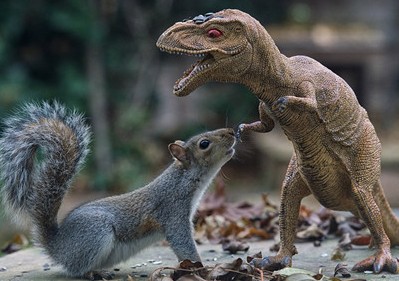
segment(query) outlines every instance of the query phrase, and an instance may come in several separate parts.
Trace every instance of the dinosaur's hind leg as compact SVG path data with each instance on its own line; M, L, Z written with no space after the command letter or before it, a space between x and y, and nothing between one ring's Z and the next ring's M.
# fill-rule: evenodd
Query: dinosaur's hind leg
M294 245L295 236L301 200L311 193L306 184L303 180L298 171L295 153L291 160L283 183L282 190L279 221L280 231L280 249L276 256L266 257L262 259L254 259L252 263L256 266L266 270L277 270L291 265L292 261L292 256L297 253L296 247Z
M385 270L392 273L397 273L398 267L398 261L391 255L390 248L390 241L388 236L385 232L380 209L373 196L373 187L361 186L357 184L353 184L353 195L357 208L358 213L364 221L371 233L374 245L377 249L376 253L364 260L357 263L353 268L354 271L358 271L373 270L375 274Z
M384 229L386 233L390 240L391 246L399 246L399 219L395 215L390 206L385 196L383 189L379 180L375 185L373 191L373 195L381 213L381 216L383 221Z

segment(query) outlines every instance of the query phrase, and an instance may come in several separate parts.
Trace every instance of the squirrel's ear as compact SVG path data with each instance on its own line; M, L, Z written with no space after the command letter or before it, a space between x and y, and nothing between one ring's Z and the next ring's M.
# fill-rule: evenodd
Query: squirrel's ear
M173 143L180 145L180 146L184 146L185 142L180 140L177 140Z
M171 154L174 158L183 163L186 163L188 160L186 152L186 149L180 144L184 142L178 141L174 142L176 143L170 143L168 147Z

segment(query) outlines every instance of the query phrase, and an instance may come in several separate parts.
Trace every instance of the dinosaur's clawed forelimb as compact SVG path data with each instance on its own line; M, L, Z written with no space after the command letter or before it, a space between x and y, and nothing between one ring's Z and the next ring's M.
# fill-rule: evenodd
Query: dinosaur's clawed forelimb
M274 128L275 124L272 118L268 115L267 111L267 107L263 101L260 101L258 108L260 120L249 124L240 124L237 131L237 137L240 137L244 132L251 131L262 133L265 133L270 131Z
M274 112L281 113L285 111L288 107L293 108L297 110L308 111L312 111L316 110L317 106L315 99L310 97L285 96L283 96L276 100L272 105L272 106L271 110Z
M238 128L238 135L241 136L242 134L243 133L247 131L252 131L261 133L265 133L268 132L268 131L265 125L260 121L255 121L255 122L248 124L240 124Z

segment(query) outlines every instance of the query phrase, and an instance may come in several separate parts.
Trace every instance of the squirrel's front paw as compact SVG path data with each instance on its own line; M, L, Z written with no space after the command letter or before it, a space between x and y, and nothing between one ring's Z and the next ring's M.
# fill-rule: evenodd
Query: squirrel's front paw
M288 102L288 98L286 97L280 97L279 99L272 104L272 111L276 111L281 113L282 112L286 109Z

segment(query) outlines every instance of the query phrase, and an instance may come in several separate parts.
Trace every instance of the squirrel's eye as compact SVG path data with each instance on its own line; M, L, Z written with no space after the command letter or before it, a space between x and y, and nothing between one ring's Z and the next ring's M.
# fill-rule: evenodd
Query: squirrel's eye
M220 30L216 29L209 29L211 30L207 31L207 36L211 38L217 38L223 35L223 34Z
M201 140L199 144L200 149L205 149L209 147L210 143L210 141L206 139L202 140Z

